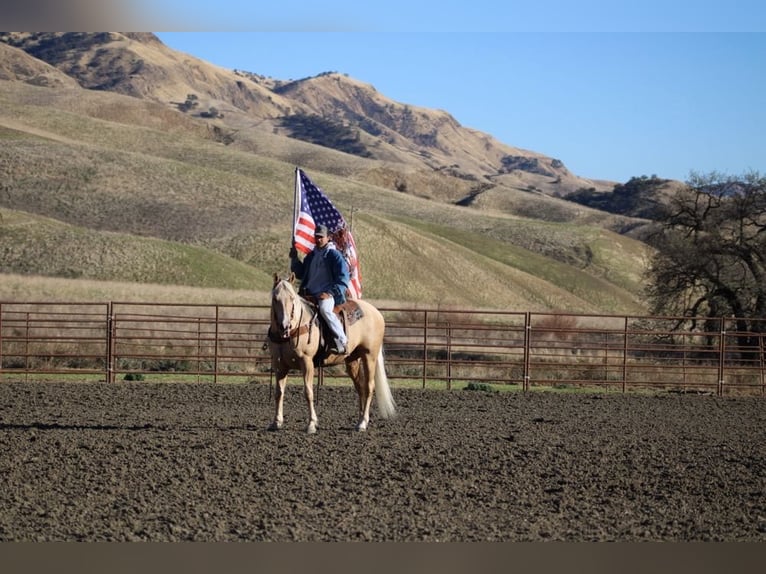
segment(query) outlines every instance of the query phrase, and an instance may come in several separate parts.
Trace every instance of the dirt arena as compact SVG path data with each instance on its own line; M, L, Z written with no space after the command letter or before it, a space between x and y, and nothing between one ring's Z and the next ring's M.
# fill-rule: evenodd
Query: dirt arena
M373 417L367 433L355 433L355 396L351 387L321 387L318 391L319 433L305 435L306 410L300 386L289 386L285 404L286 428L278 432L265 431L273 412L268 384L38 383L0 383L0 541L766 541L766 399L679 395L649 396L392 389L400 415L390 422Z

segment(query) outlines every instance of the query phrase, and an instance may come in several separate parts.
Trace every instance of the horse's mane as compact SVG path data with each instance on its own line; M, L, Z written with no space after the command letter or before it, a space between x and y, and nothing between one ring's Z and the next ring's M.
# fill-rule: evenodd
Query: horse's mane
M274 276L274 286L272 290L272 295L275 295L277 291L280 287L287 289L290 295L294 298L300 298L295 288L294 283L294 275L291 274L289 277L279 277L276 273Z
M314 306L304 297L299 294L295 286L293 276L285 278L277 278L273 289L272 290L272 299L278 294L278 290L283 290L287 291L288 296L308 310L312 314L316 312Z
M297 297L297 293L295 290L294 286L291 282L286 279L280 279L276 284L273 289L274 292L281 287L286 288L290 294Z

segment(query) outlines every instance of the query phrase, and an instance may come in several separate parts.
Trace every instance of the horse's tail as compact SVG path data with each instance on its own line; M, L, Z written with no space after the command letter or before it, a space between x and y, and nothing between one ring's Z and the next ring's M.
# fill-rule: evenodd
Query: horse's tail
M385 370L382 347L377 358L375 377L375 393L379 416L384 419L394 418L396 414L396 408L394 400L392 396Z

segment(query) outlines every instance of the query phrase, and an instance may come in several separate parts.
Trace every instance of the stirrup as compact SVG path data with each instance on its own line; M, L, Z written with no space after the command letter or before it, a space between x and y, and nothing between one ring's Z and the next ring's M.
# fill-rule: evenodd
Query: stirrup
M334 354L341 355L346 355L348 352L347 345L340 345L334 344L329 350L329 352Z

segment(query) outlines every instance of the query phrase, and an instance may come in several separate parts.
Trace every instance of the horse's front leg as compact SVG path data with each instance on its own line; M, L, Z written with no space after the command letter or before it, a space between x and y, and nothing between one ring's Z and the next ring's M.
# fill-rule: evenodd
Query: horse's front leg
M315 408L314 399L313 387L314 367L313 362L311 357L304 357L301 369L304 383L304 392L309 411L309 422L307 428L307 433L312 434L316 433L318 424L318 419Z
M273 422L269 425L268 430L276 431L282 428L284 422L283 411L283 407L285 388L287 380L288 370L274 369L277 378L275 390L275 414Z

